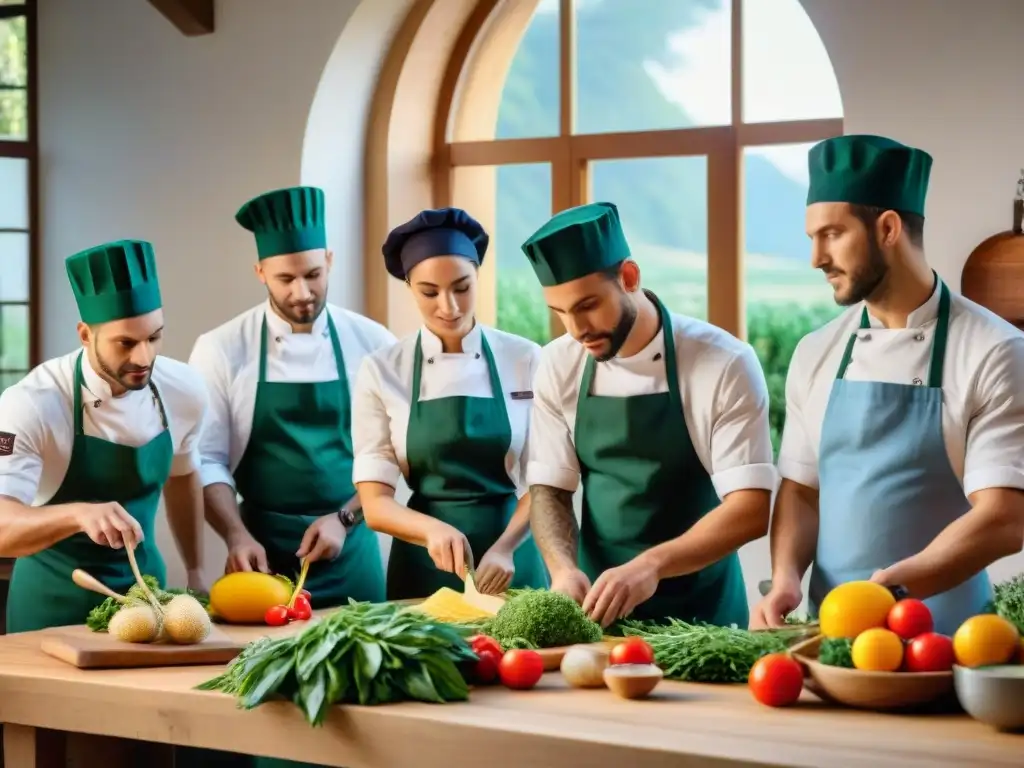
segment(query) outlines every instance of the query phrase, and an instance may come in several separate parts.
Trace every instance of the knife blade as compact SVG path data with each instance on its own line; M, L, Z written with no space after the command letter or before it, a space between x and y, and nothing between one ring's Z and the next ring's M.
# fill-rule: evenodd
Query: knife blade
M505 599L492 595L487 595L480 593L476 587L475 580L475 571L471 566L467 566L464 587L463 599L471 605L491 615L495 615L505 603Z

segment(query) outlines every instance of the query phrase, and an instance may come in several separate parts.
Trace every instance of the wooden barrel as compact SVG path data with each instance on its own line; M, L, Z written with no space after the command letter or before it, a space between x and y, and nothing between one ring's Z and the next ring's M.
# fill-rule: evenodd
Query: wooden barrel
M967 259L962 272L961 293L966 297L987 308L1018 327L1024 329L1024 232L1021 227L1021 217L1024 201L1016 200L1015 205L1014 225L1012 229L991 236L978 245Z

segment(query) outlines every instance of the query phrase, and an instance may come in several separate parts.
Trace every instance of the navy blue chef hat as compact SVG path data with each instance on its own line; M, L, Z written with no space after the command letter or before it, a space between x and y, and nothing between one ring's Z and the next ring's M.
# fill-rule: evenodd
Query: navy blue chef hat
M386 269L393 276L404 281L409 271L417 264L432 257L452 255L465 257L478 265L482 264L489 242L489 236L482 226L464 210L457 208L422 210L417 216L392 230L382 247Z

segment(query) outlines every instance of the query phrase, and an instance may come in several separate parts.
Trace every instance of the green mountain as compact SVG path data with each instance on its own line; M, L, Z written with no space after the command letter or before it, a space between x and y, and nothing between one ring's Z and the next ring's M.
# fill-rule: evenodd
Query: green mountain
M669 67L678 62L678 53L669 50L669 35L694 27L701 12L718 7L723 0L589 0L577 9L578 126L583 130L604 132L682 128L694 125L684 109L663 96L645 69L645 62L654 61ZM706 164L703 158L660 158L642 160L605 162L593 167L591 177L595 197L617 203L629 230L650 246L706 254L707 242ZM528 28L510 68L499 109L497 138L524 138L556 135L558 128L558 14L538 13ZM808 242L803 230L806 188L783 174L766 159L751 155L745 161L746 207L745 211L746 251L771 255L807 265ZM550 215L550 178L547 166L505 166L498 170L498 211L495 241L505 275L529 268L518 245Z

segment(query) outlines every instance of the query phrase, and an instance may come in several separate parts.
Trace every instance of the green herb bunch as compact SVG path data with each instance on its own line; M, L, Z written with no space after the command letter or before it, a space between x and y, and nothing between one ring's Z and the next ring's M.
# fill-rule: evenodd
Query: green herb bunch
M397 605L360 603L350 600L350 605L314 623L297 635L277 639L263 638L248 645L230 664L224 674L200 684L197 689L224 692L236 698L240 708L252 709L276 696L292 700L312 726L322 725L330 706L339 703L373 705L408 700L439 703L467 700L469 689L458 665L476 660L462 631Z
M624 619L619 625L624 636L641 636L652 648L656 663L668 678L682 681L716 683L745 683L755 662L766 654L784 651L787 647L787 630L753 632L733 626L725 627L706 624L690 624L677 619L669 619L667 624L657 624Z
M496 616L486 624L486 634L492 637L506 650L513 648L543 648L601 641L602 627L587 617L580 606L570 596L547 590L535 589L521 592L512 597L501 607Z
M1014 624L1020 632L1024 634L1024 574L1019 574L1006 581L995 584L993 588L994 598L990 609L998 615Z
M123 604L114 599L109 597L90 611L86 618L86 626L94 632L107 632L110 620L122 607L134 605L149 605L147 597L138 585L134 583L125 594L126 602ZM153 575L143 574L143 580L161 604L167 604L175 595L188 594L196 598L204 607L208 609L208 596L185 589L175 588L161 588L157 579Z
M852 639L846 638L826 638L821 641L818 653L818 661L823 664L837 667L854 668L852 657Z

